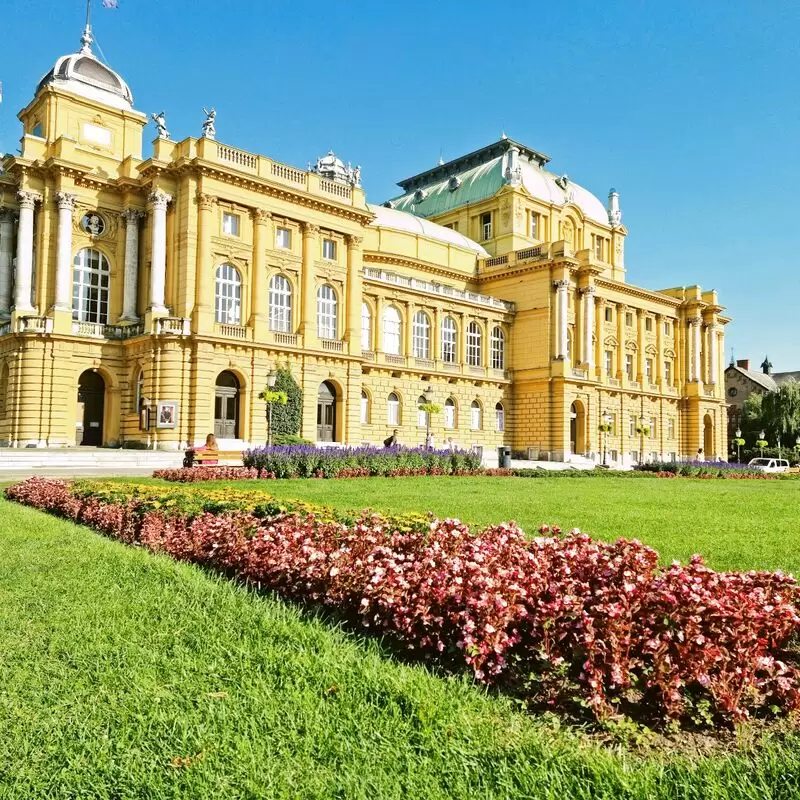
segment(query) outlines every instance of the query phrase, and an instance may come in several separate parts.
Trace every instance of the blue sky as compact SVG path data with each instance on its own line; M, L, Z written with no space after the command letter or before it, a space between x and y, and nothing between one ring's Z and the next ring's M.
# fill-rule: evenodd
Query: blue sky
M758 365L767 352L777 370L800 369L800 351L794 331L798 311L798 250L795 244L800 180L800 106L796 82L800 71L800 3L772 0L655 1L488 4L464 0L329 3L307 2L120 0L118 11L105 10L94 0L94 31L108 63L128 80L141 111L166 111L172 138L200 135L203 106L215 105L219 140L302 167L331 148L346 161L360 164L369 201L380 202L397 193L396 181L479 147L507 134L550 156L554 171L566 173L604 199L611 185L620 190L624 221L629 230L626 260L629 281L652 289L694 283L717 290L734 322L727 328L727 351ZM15 150L20 130L15 113L30 101L36 83L60 55L77 49L86 5L82 0L3 0L0 73L5 95L0 110L0 150Z

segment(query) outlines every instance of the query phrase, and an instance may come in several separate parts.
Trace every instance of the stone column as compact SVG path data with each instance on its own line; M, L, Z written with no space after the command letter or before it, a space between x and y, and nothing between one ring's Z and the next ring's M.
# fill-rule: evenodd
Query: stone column
M304 346L308 347L317 342L316 296L315 289L315 264L318 254L319 226L311 223L302 223L302 230L303 234L302 251L302 308L301 325Z
M596 290L595 286L591 285L583 289L583 310L584 314L583 327L583 347L582 360L590 372L594 364L594 353L592 345L592 340L594 329L595 296Z
M12 270L14 254L14 215L11 209L5 208L0 208L0 317L6 318L10 315L11 303Z
M604 324L604 311L606 302L605 298L595 296L594 300L595 304L595 358L596 372L602 375L604 368L604 344L603 340Z
M271 212L260 209L252 209L251 216L254 224L253 243L253 253L252 298L250 323L253 328L255 341L261 341L265 338L268 328L269 294L267 275L266 252L267 244L275 241L274 237Z
M431 316L431 358L435 361L441 361L441 356L440 347L441 349L440 329L441 321L439 308L435 307Z
M557 294L556 311L556 350L555 357L559 359L565 359L567 355L568 311L568 299L567 294L570 284L569 279L561 279L554 282L554 286Z
M362 294L362 251L363 237L357 236L347 236L347 317L346 334L349 344L350 355L361 355L361 316Z
M645 363L645 315L642 309L636 309L637 341L637 367L636 380L640 383L640 388L644 388L646 376Z
M34 308L31 301L33 274L33 243L34 213L35 203L42 201L42 196L38 193L30 191L20 191L16 194L20 205L17 239L17 249L14 300L14 310L18 312L33 312Z
M413 318L416 312L416 307L414 303L410 301L406 303L405 323L401 319L401 344L400 353L410 360L413 356Z
M692 380L698 382L702 382L701 361L701 317L693 317L690 323L693 327L692 346Z
M625 345L625 315L627 312L627 307L621 304L616 305L617 323L617 338L618 342L617 353L617 367L616 376L620 381L627 380L626 363L626 357L627 351Z
M382 326L383 304L383 297L378 293L375 298L375 312L373 328L373 351L377 353L382 350Z
M123 311L121 317L121 321L136 322L139 318L137 314L139 253L139 220L144 216L143 212L133 209L127 209L120 214L126 225L123 296Z
M71 295L73 266L72 261L72 215L76 199L76 195L61 191L57 191L55 196L58 212L57 245L57 254L55 284L55 294L54 309L58 311L71 311L72 303Z
M712 323L709 327L709 370L708 383L716 386L718 377L718 354L719 350L718 333L719 330L716 324Z
M165 305L166 263L166 215L167 207L173 198L161 189L155 189L149 196L152 213L152 239L151 256L150 299L149 306L151 313L165 315L169 312Z
M211 262L210 245L211 217L218 198L198 191L195 198L198 210L195 286L195 303L194 314L196 331L210 332L212 327L214 302L214 288L215 272Z

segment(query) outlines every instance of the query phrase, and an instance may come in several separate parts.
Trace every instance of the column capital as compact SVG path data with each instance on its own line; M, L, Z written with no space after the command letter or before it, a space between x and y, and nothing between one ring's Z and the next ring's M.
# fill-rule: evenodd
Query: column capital
M21 209L33 209L36 202L42 202L42 194L33 191L21 190L17 192L17 199Z
M57 191L55 194L55 200L59 210L67 210L71 211L74 207L78 196L74 194L62 191Z
M304 235L309 236L317 236L320 231L320 226L316 224L308 222L302 222L301 227Z
M148 200L154 209L165 210L167 206L173 199L173 197L161 189L155 189L148 195Z
M570 285L570 281L567 279L560 279L553 282L553 287L557 290L566 290Z
M662 320L664 315L660 313L656 312L655 314L654 312L654 316L656 323L660 323Z
M606 305L607 301L608 300L604 297L599 295L595 295L595 305L598 307L602 307Z
M702 318L698 316L688 318L687 322L689 326L698 326L702 324Z
M195 201L198 207L202 210L210 210L217 204L218 200L216 196L198 191L195 196Z
M590 297L596 294L596 287L593 285L589 285L579 290L581 294Z
M120 214L120 216L128 225L133 224L138 224L138 221L146 216L145 212L137 209L130 208L123 210Z
M348 235L345 237L349 249L354 250L360 250L362 246L363 242L363 237L355 235Z
M272 212L262 209L255 208L250 210L250 215L253 221L257 224L265 224L270 222L273 218Z

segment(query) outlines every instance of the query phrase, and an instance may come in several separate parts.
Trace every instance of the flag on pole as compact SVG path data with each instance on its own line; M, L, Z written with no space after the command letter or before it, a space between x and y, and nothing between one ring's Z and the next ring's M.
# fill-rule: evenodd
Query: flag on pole
M102 0L102 7L109 9L117 9L119 6L119 0Z

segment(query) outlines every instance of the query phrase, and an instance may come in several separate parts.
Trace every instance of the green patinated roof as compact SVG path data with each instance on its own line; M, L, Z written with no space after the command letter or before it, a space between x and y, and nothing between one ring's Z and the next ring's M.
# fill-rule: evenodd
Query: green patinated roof
M502 156L467 170L454 174L460 182L458 189L452 190L449 177L424 188L425 197L420 201L413 192L398 197L390 201L392 208L409 212L422 217L429 217L442 214L457 207L479 202L493 196L504 184L503 173L503 160Z

